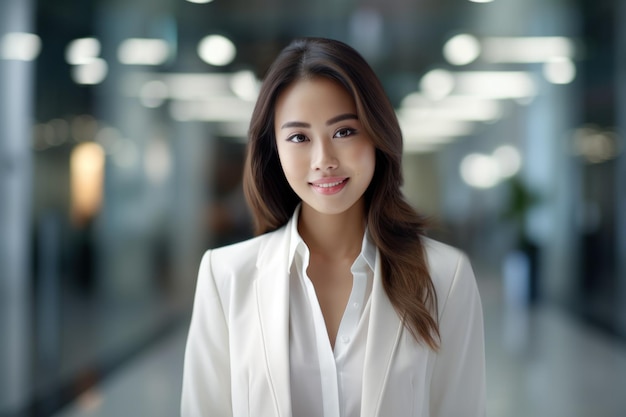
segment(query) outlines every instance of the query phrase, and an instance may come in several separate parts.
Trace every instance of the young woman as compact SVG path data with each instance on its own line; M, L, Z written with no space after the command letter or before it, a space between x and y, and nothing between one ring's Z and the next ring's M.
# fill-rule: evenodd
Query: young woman
M284 49L266 75L251 120L244 187L259 237L207 252L201 262L185 358L182 399L182 416L403 417L472 417L485 415L485 373L482 310L474 276L467 258L460 251L424 236L424 221L406 202L401 192L402 135L393 109L372 69L356 51L339 41L310 38L297 40Z

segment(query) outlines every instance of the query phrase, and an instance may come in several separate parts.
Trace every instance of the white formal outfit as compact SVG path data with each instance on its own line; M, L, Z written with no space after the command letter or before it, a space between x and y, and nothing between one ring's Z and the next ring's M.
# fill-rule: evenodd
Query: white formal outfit
M181 410L183 417L217 416L254 417L319 417L481 417L485 415L485 365L482 309L474 276L466 256L454 248L427 238L423 238L430 272L438 298L438 317L441 340L437 353L422 343L417 343L401 322L383 289L378 251L365 233L361 252L352 266L353 288L340 324L334 349L331 348L320 307L312 283L306 274L309 252L297 231L297 210L291 220L280 229L243 242L206 252L201 263L185 356Z
M336 337L334 349L331 347L326 326L314 287L306 272L309 262L310 252L297 230L299 209L288 226L290 236L289 265L287 272L290 276L290 338L289 342L292 409L292 415L300 417L360 417L361 391L369 315L369 298L371 293L376 260L376 248L366 231L363 238L361 251L352 265L353 285Z

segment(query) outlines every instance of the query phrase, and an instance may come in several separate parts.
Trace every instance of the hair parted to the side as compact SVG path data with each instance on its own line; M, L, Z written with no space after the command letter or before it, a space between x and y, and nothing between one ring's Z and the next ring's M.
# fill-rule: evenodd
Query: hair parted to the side
M326 77L339 83L350 93L355 102L359 121L373 141L376 149L376 164L373 179L365 194L366 217L370 234L381 255L383 282L385 292L407 328L418 342L423 341L433 349L439 347L439 334L437 318L437 297L429 272L424 248L421 239L427 222L406 201L400 189L403 181L401 170L402 148L402 133L394 110L377 76L361 55L348 45L339 41L320 38L302 38L294 41L281 52L266 74L252 116L249 131L249 140L244 171L244 191L254 219L257 234L273 231L287 223L300 200L288 184L280 163L275 143L274 124L275 103L283 90L297 80L315 77Z

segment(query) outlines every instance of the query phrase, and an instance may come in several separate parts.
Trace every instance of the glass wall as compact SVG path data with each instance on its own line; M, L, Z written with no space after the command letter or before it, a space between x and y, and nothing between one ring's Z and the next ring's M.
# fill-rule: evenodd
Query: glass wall
M626 7L619 1L548 0L383 0L356 1L201 0L3 0L0 8L0 335L0 415L49 415L173 328L188 321L199 260L204 250L253 235L240 184L248 123L260 81L277 52L296 36L324 36L343 40L358 49L374 67L394 104L405 135L405 192L414 206L432 218L432 236L464 249L472 258L479 280L501 280L505 300L517 305L556 304L622 339L626 334L626 163L623 138L626 115L624 57Z

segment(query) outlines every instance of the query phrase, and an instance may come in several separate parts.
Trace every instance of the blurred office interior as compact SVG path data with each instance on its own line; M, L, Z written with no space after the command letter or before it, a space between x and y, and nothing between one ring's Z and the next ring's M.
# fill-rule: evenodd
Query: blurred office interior
M241 172L249 117L260 81L273 57L295 36L323 36L343 40L358 49L374 67L396 108L405 136L405 192L412 203L434 221L431 236L464 249L472 259L484 305L488 377L488 408L490 416L626 416L626 142L626 2L618 0L316 0L0 0L0 416L176 415L178 405L182 354L199 261L204 250L251 237L250 221L241 190Z

